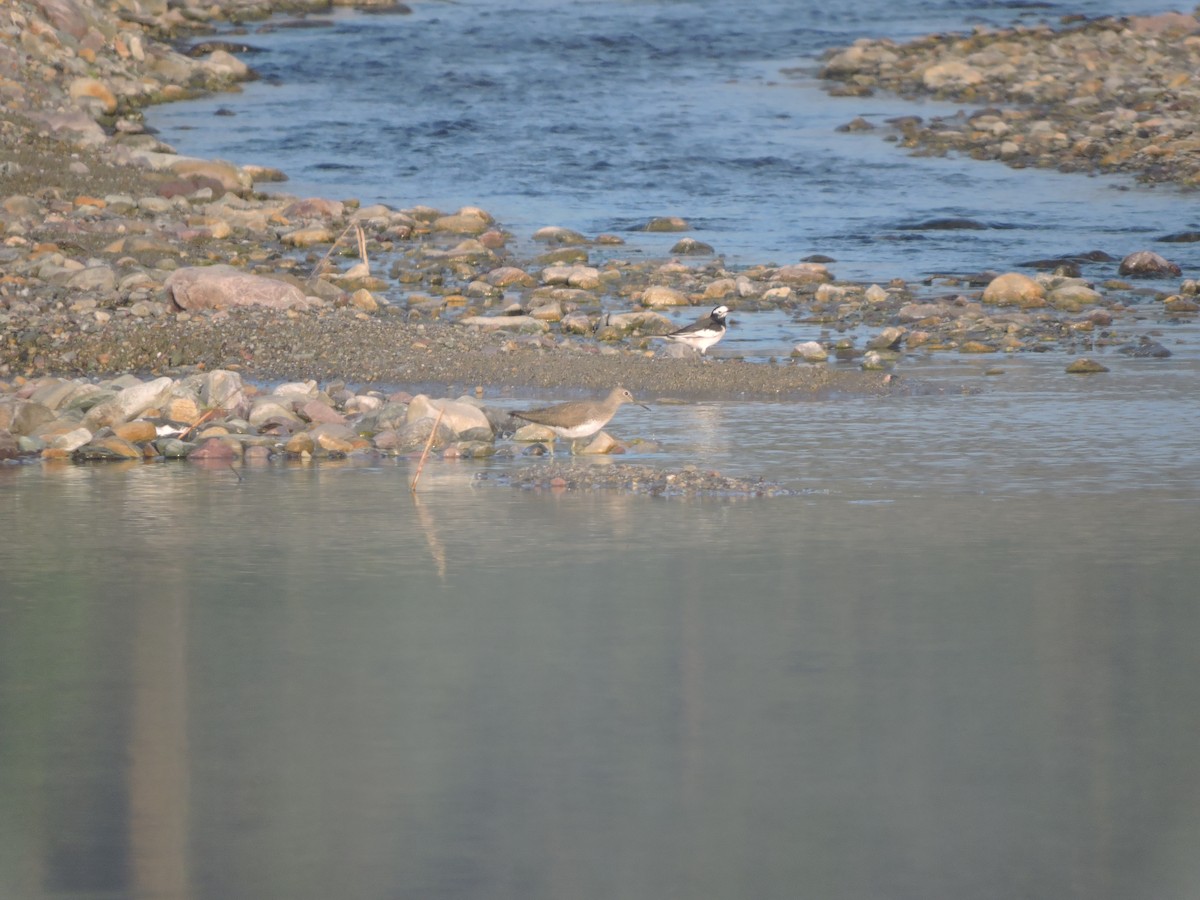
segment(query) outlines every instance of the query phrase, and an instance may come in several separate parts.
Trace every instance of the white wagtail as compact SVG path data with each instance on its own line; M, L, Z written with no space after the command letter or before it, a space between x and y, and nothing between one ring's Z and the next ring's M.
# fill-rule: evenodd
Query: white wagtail
M660 336L666 340L681 343L691 347L704 355L708 349L722 339L726 331L726 318L730 309L724 305L719 305L706 315L696 321L673 332Z

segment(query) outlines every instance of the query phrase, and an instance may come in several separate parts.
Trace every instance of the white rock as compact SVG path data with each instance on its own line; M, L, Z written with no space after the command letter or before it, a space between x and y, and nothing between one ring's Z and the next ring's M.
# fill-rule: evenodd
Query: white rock
M798 356L808 362L825 362L829 357L828 351L819 343L815 341L809 341L797 344L793 350L793 354Z
M123 389L114 397L95 406L85 415L84 426L95 432L101 427L117 424L131 420L144 411L164 404L170 397L175 383L168 377L162 377L148 382L137 384Z
M984 76L975 68L961 61L953 60L942 63L935 64L926 69L922 75L924 86L931 90L936 90L946 87L968 86L980 84L984 80Z
M485 428L490 431L492 426L486 414L475 405L459 400L429 398L425 395L417 395L408 405L407 422L411 424L425 418L436 420L441 413L443 426L450 428L456 435L475 428Z
M884 357L877 351L872 350L866 353L863 358L861 365L862 369L867 370L879 370L887 367L887 363Z
M217 369L203 375L191 376L179 384L176 391L177 395L186 397L190 395L198 397L200 404L207 408L218 408L226 410L232 415L244 415L249 409L249 402L246 396L243 383L239 374L228 370Z
M540 333L549 330L549 324L527 315L517 315L515 316L471 316L460 319L459 323L463 325L495 330L505 330Z
M80 427L71 431L51 437L48 442L49 446L56 449L68 451L73 451L91 441L93 433L86 428Z
M871 284L866 290L865 294L866 298L869 302L877 304L885 302L888 298L887 292L877 284Z
M318 384L314 379L300 382L281 383L271 393L277 397L297 397L305 399L315 398L320 390Z

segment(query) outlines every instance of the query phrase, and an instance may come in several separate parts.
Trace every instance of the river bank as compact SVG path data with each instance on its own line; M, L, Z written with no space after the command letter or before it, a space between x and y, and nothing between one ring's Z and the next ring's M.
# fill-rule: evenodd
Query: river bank
M183 381L217 371L234 371L249 382L336 381L395 391L599 393L620 382L642 397L777 399L898 390L890 369L905 355L1062 353L1064 369L1090 349L1124 346L1144 356L1171 352L1148 333L1131 346L1131 334L1196 315L1196 283L1169 260L1148 252L1122 260L1055 258L1030 262L1030 272L962 272L915 284L881 274L873 284L838 281L834 261L819 257L729 270L676 219L647 221L646 228L681 232L670 259L632 262L622 258L619 236L577 234L550 223L533 235L514 235L484 209L405 208L262 193L255 187L285 176L269 169L182 158L145 131L140 112L146 105L236 86L254 75L224 41L201 40L215 22L260 20L279 5L235 3L205 9L58 1L12 6L1 46L0 205L5 238L0 253L0 388L15 402L27 402L50 378L102 382L124 373ZM1081 158L1119 156L1125 172L1143 162L1155 176L1190 185L1194 170L1162 160L1189 158L1185 138L1150 143L1171 153L1123 152L1158 111L1179 137L1196 115L1178 98L1190 95L1168 67L1145 65L1152 49L1175 64L1176 52L1196 53L1195 25L1174 17L1167 32L1118 19L1071 28L1059 38L1043 30L1013 31L999 46L1039 47L1060 69L1037 83L1065 84L1072 66L1089 67L1083 45L1103 50L1125 89L1141 98L1130 129L1100 129ZM769 365L729 358L712 363L666 353L654 338L674 328L671 309L720 304L743 316L774 309L821 326L827 337ZM944 91L953 80L929 76L950 69L980 97L985 82L999 92L1001 63L977 80L961 68L978 64L982 36L955 43L939 37L898 49L864 42L830 59L825 72L864 89ZM254 279L239 290L198 304L179 285L220 265ZM1040 107L1090 130L1095 110L1046 88ZM889 56L924 61L923 73L911 88L886 73ZM244 305L250 286L278 295L272 305ZM986 133L1027 148L1034 142L994 128ZM969 55L961 65L943 58L947 45ZM1081 262L1105 273L1102 279L1080 277ZM945 134L940 124L915 133Z
M1082 21L1066 20L1057 28L1041 25L1002 30L978 29L968 34L935 34L902 45L890 40L865 40L827 54L819 73L833 95L863 97L882 90L912 99L924 97L976 106L955 116L926 119L913 115L885 123L885 134L904 148L930 155L964 154L978 160L997 160L1017 168L1053 168L1072 173L1132 174L1139 182L1175 184L1185 188L1200 187L1200 139L1195 135L1200 106L1194 75L1200 65L1200 36L1195 15L1170 12L1159 15ZM875 124L860 119L845 126L850 130L875 130Z

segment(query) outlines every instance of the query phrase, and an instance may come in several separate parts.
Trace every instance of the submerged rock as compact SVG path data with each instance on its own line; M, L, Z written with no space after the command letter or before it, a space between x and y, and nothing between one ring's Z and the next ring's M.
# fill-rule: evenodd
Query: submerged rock
M1073 361L1066 368L1066 372L1070 374L1089 374L1106 373L1110 371L1106 366L1089 358L1081 358Z
M495 475L485 472L476 476L478 481L531 490L574 491L612 490L655 497L678 497L701 496L736 498L789 496L795 493L775 483L752 479L723 476L718 472L691 466L678 469L661 469L645 465L627 464L596 465L550 462L529 466L512 474Z
M1141 277L1157 277L1180 276L1182 271L1178 265L1151 251L1139 251L1126 256L1121 262L1119 268L1119 274Z

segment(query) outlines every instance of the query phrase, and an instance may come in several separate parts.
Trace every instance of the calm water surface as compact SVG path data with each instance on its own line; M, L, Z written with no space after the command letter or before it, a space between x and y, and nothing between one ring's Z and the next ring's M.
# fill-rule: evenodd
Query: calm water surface
M672 403L623 408L609 430L656 446L631 460L662 466L695 464L786 484L795 496L762 500L523 492L497 483L524 460L431 461L414 498L410 461L206 468L198 465L0 466L0 898L29 898L699 898L1191 900L1200 894L1200 688L1198 356L1195 326L1160 321L1149 302L1129 336L1151 330L1175 352L1169 360L1134 360L1100 350L1110 376L1068 378L1061 353L1000 360L905 359L896 396L797 403ZM1118 190L1120 182L908 157L878 139L833 132L852 116L910 111L887 100L831 101L807 82L778 75L862 34L908 35L1059 14L1156 11L1157 5L842 4L833 10L779 0L739 5L698 2L417 3L412 17L334 16L334 28L254 36L265 78L239 95L161 108L152 119L181 151L281 166L294 177L285 190L411 205L480 203L518 232L549 224L627 233L630 256L663 249L629 229L650 215L683 214L734 263L831 253L838 277L875 279L987 268L1057 252L1142 250L1151 236L1196 226L1194 208L1169 191ZM722 350L762 361L816 335L786 316L742 316ZM1005 226L951 235L908 230L906 223L944 214ZM1195 245L1173 245L1172 259L1195 268Z
M1192 898L1200 887L1200 762L1193 749L1200 724L1200 568L1194 541L1200 514L1200 418L1191 417L1196 370L1126 380L1069 379L1065 398L1045 390L1047 374L1016 369L996 380L966 374L925 395L787 404L710 403L623 410L611 430L660 443L640 461L674 465L688 460L787 483L797 496L758 501L522 492L493 482L522 461L430 462L413 497L411 462L203 468L192 463L0 468L0 504L9 526L0 554L5 585L0 613L0 895L14 898L141 897L714 897Z

